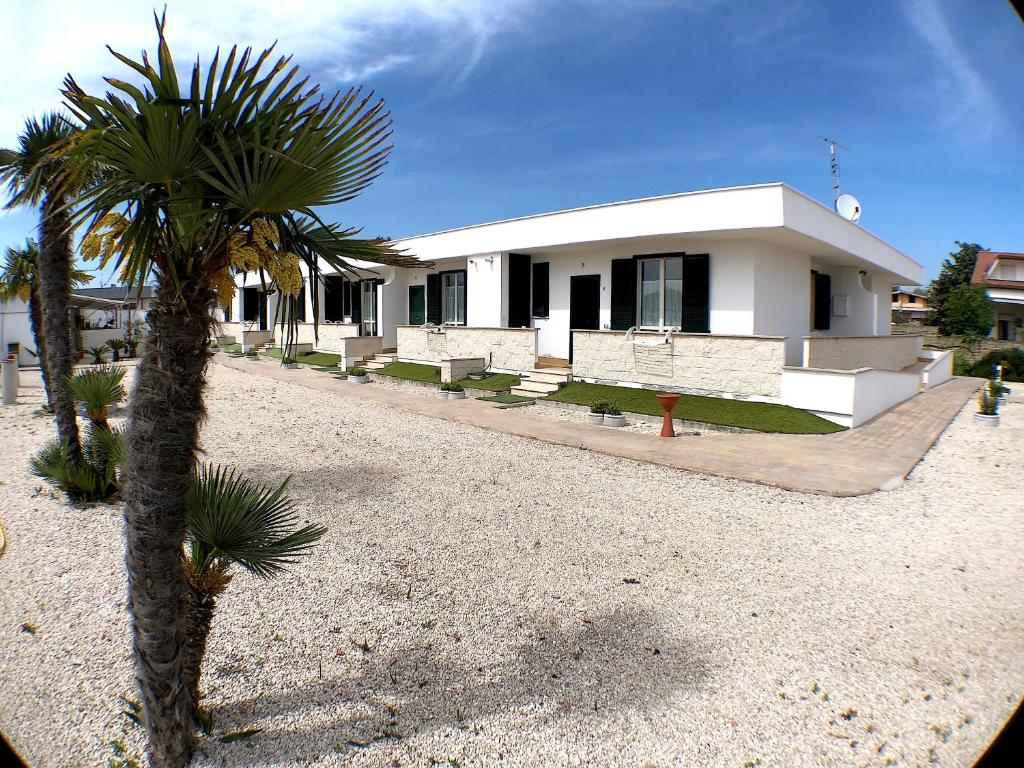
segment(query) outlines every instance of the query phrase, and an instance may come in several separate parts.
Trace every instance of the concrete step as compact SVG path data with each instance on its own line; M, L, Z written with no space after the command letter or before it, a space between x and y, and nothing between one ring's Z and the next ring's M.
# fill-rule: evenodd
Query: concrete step
M512 394L530 397L536 397L545 396L559 390L559 385L553 383L525 380L518 387L514 387L510 390Z
M571 380L571 371L567 372L554 369L534 369L523 374L524 380L527 379L532 382L541 383L548 383L561 385L567 383Z
M375 370L384 368L388 363L381 361L373 360L369 360L364 362L358 366L368 370Z
M396 356L391 354L379 354L374 354L371 360L375 362L380 362L386 364L390 364L396 360Z

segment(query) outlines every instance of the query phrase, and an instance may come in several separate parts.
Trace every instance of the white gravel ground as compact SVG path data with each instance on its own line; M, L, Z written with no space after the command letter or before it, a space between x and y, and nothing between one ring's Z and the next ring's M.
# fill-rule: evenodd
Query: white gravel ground
M308 517L330 528L321 546L289 575L267 583L240 574L220 602L204 682L217 719L213 738L202 738L197 765L856 766L970 765L1024 693L1024 402L1007 404L1002 427L993 431L974 424L968 407L908 481L893 492L852 499L819 497L655 467L413 415L213 366L204 446L210 460L236 465L267 482L294 475L293 494ZM26 471L25 459L51 432L30 404L0 410L0 515L10 540L0 563L0 725L35 766L104 765L116 738L138 752L141 733L120 715L122 695L132 695L119 512L109 507L73 508L49 496ZM223 745L214 737L244 727L263 730L249 739Z

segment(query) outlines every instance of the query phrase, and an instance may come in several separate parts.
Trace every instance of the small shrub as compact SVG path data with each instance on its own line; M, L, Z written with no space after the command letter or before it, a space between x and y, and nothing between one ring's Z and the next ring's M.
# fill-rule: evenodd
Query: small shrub
M998 414L999 398L1001 387L997 381L993 379L988 381L986 385L982 390L978 399L978 412L983 415L994 416Z
M967 375L989 378L993 376L997 365L1002 365L1002 376L1004 381L1013 382L1024 382L1024 349L1010 348L1001 350L995 350L978 359L974 364L969 366L967 370Z
M442 383L440 386L441 391L452 392L464 392L464 387L460 384L456 382L452 382L450 383Z
M253 358L257 357L257 353L255 349L249 349L243 354L247 357L249 357Z
M296 358L290 356L282 357L282 364L296 364L297 362Z
M107 342L107 347L111 350L112 356L112 362L118 362L120 359L120 353L128 347L125 341L118 339L113 339Z
M70 462L66 445L54 440L47 443L29 462L32 473L66 494L72 501L85 503L111 500L118 495L121 489L120 466L123 460L123 438L120 432L91 426L82 445L82 461L76 465Z
M361 377L366 375L366 369L357 366L352 368L348 371L348 375L357 377Z
M104 364L105 360L104 356L107 349L107 344L98 346L94 346L88 349L87 351L93 358L92 362L99 365Z
M616 408L611 402L607 401L599 401L591 404L590 412L594 414L610 414L611 410ZM616 413L620 412L616 409Z
M606 415L613 416L620 416L622 412L618 407L612 404L606 404L605 410L602 412Z

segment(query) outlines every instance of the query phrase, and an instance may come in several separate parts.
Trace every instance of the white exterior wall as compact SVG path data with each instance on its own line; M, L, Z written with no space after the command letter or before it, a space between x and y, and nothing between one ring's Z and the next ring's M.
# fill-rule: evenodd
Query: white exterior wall
M36 345L31 332L31 327L27 303L15 298L8 302L0 302L0 354L6 356L8 343L19 343L18 366L35 366L39 365L37 356L27 350L36 351Z
M803 352L802 337L808 333L810 313L810 257L806 254L792 251L767 243L755 243L756 257L754 267L755 296L753 306L754 327L753 334L785 337L785 365L801 365Z
M466 318L468 326L483 327L502 327L508 324L508 258L499 253L471 257L466 260L467 280L467 306Z
M871 368L894 371L899 371L918 362L922 348L922 337L913 335L900 335L883 337L870 336L852 337L822 336L806 337L804 341L803 367L811 368L845 370L855 370L861 368Z

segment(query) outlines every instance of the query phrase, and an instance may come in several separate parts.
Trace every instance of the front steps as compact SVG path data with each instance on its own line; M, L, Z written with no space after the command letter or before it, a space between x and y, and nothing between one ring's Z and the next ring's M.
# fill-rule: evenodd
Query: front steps
M371 358L365 360L357 367L362 367L368 371L377 370L383 368L396 360L396 356L392 354L376 354Z
M522 373L520 386L512 387L510 391L512 395L535 398L544 397L556 391L571 380L571 369L548 367L541 369L536 369Z

